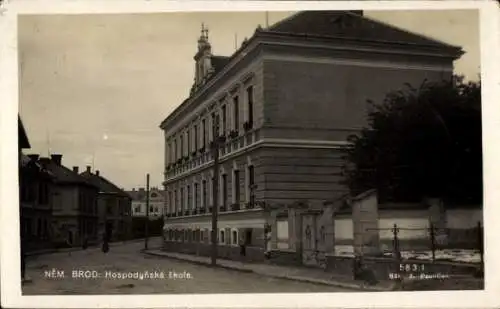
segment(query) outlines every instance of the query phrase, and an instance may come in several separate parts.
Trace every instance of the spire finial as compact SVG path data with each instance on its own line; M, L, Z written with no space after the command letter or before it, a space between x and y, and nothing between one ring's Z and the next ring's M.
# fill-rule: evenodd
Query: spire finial
M201 37L205 39L208 39L208 27L206 27L204 23L202 23L201 30Z

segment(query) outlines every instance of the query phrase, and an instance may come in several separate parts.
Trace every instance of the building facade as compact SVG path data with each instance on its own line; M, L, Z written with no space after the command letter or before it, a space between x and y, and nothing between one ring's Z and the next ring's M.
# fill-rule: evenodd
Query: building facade
M461 49L366 18L361 11L325 11L321 12L300 12L266 29L258 27L253 35L230 57L212 56L207 30L203 30L198 42L198 51L195 56L195 80L189 97L161 123L165 138L165 190L167 201L166 245L180 249L185 242L191 252L198 252L210 241L211 213L214 206L219 208L218 238L221 248L237 246L243 242L250 248L269 249L278 248L278 239L274 236L271 245L264 232L265 224L271 224L276 232L278 220L262 209L261 205L281 205L299 202L306 203L321 203L337 199L349 192L342 182L343 150L350 145L346 139L367 124L368 99L380 103L388 92L402 89L405 84L420 85L424 80L439 81L451 78L453 71L453 61L462 55ZM224 141L219 148L220 172L218 179L213 176L213 140L220 135ZM213 205L213 181L219 182L218 205Z
M157 219L162 217L166 212L166 203L164 194L164 190L160 190L156 187L150 188L149 197L149 215L150 219ZM137 191L134 187L131 191L127 191L127 194L132 197L132 217L146 217L147 215L146 205L147 195L147 191L143 188L139 188Z
M51 227L55 246L61 246L65 247L70 246L76 247L82 245L84 241L91 243L97 243L97 200L98 188L79 175L77 168L69 169L62 164L62 155L56 154L52 154L50 158L44 157L39 159L40 164L53 175L54 181L51 198L52 206L52 218Z
M97 200L98 226L98 232L101 240L106 238L110 241L124 240L129 238L131 233L131 197L125 192L113 183L102 176L97 169L93 174L90 166L87 166L86 171L79 175L84 178L98 188L99 188Z
M26 251L30 251L48 249L52 247L52 235L51 231L52 211L52 203L53 175L39 164L37 155L26 156L22 152L23 149L27 149L31 148L24 126L19 118L19 183L20 227L21 239Z

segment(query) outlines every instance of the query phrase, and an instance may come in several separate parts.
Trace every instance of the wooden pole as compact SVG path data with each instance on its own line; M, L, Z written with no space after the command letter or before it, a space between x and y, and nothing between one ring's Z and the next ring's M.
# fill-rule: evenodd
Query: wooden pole
M216 265L217 255L217 249L218 221L218 199L219 161L219 146L220 140L218 122L219 124L218 118L213 125L213 133L214 139L212 147L213 154L214 160L214 170L212 192L213 196L212 215L212 242L211 263L212 267Z
M146 185L146 213L145 232L145 250L149 249L148 248L149 234L149 188L150 176L151 175L147 174Z
M433 263L435 260L436 242L435 244L435 229L433 223L431 223L430 226L430 232L431 242L432 258Z

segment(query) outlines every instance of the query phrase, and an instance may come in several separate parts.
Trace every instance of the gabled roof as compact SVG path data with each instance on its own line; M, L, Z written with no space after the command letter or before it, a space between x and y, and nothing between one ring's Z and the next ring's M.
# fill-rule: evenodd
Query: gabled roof
M82 173L81 172L80 176L88 181L98 188L99 188L100 193L111 194L118 195L118 196L131 198L131 196L107 179L99 175L99 176L90 172L86 171Z
M390 46L399 46L404 45L408 47L429 49L445 53L451 59L457 59L464 53L461 48L418 34L363 16L362 11L301 11L265 29L258 27L254 35L242 45L230 57L212 56L215 72L209 77L208 81L215 79L223 74L223 69L240 54L244 52L245 46L263 36L274 36L276 40L281 36L291 37L331 39L338 39L354 41L367 44L386 44ZM171 120L176 118L182 111L195 98L197 93L201 93L205 86L195 89L193 85L189 96L161 122L160 128L164 129L165 125Z
M95 187L95 186L84 178L79 175L70 169L62 165L58 164L49 158L40 158L39 163L54 176L54 182L61 184L66 184L83 185Z
M446 48L461 49L459 48L424 36L420 34L413 33L382 22L366 17L361 14L350 11L306 11L298 13L271 26L267 31L293 34L300 35L311 35L336 38L343 38L364 41L405 44Z

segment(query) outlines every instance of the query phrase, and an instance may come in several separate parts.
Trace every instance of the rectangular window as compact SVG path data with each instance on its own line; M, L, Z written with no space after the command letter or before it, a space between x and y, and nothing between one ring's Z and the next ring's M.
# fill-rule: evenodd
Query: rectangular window
M202 203L202 207L208 207L207 198L207 185L206 180L203 180L202 183L202 198L203 202Z
M239 100L238 96L235 96L233 99L233 130L237 131L239 127Z
M222 176L222 204L224 207L225 209L227 206L227 199L228 195L227 184L227 176L228 175L224 174Z
M181 211L182 213L183 209L184 203L183 205L184 199L184 188L181 188L180 191L180 200L179 211Z
M221 110L222 118L222 124L221 133L222 131L224 136L225 135L227 130L227 116L226 105L223 105Z
M252 204L254 203L255 199L255 179L254 168L253 166L249 166L248 169L249 177L248 175L249 183L250 201L248 201Z
M212 126L211 131L212 129L212 140L215 140L215 137L218 136L218 127L219 125L216 114L214 111L211 115L211 120Z
M195 183L194 186L194 208L197 209L198 207L198 192L199 188L197 187L199 187L198 183Z
M174 212L178 212L179 211L178 206L178 197L177 190L174 190L174 207L173 205Z
M46 183L41 182L39 185L38 190L39 188L38 201L39 199L39 204L44 205L48 203L48 187Z
M174 156L173 157L174 162L177 161L178 156L176 155L178 154L177 149L177 139L174 139L174 143L173 152Z
M187 141L186 139L187 147L187 155L190 155L191 149L191 136L189 128L186 133L187 135Z
M202 147L205 148L207 143L207 124L206 119L203 119L202 122Z
M188 184L187 189L187 193L186 191L187 197L187 205L186 209L190 209L192 206L190 190L191 187Z
M253 123L253 86L251 86L247 88L247 103L248 115L248 119L247 119L250 125L254 124Z
M193 149L195 152L198 148L198 127L196 124L194 127L194 149Z
M166 154L165 152L166 158L166 162L167 166L169 164L171 160L170 155L171 153L170 148L171 150L171 146L170 142L168 142L166 148Z
M184 154L184 141L182 133L180 136L180 158L182 158Z
M239 204L240 202L240 174L239 170L235 170L234 173L234 186L235 198L234 200L236 204Z
M170 191L168 194L168 205L169 213L173 213L174 212L172 208L173 206L172 192Z

